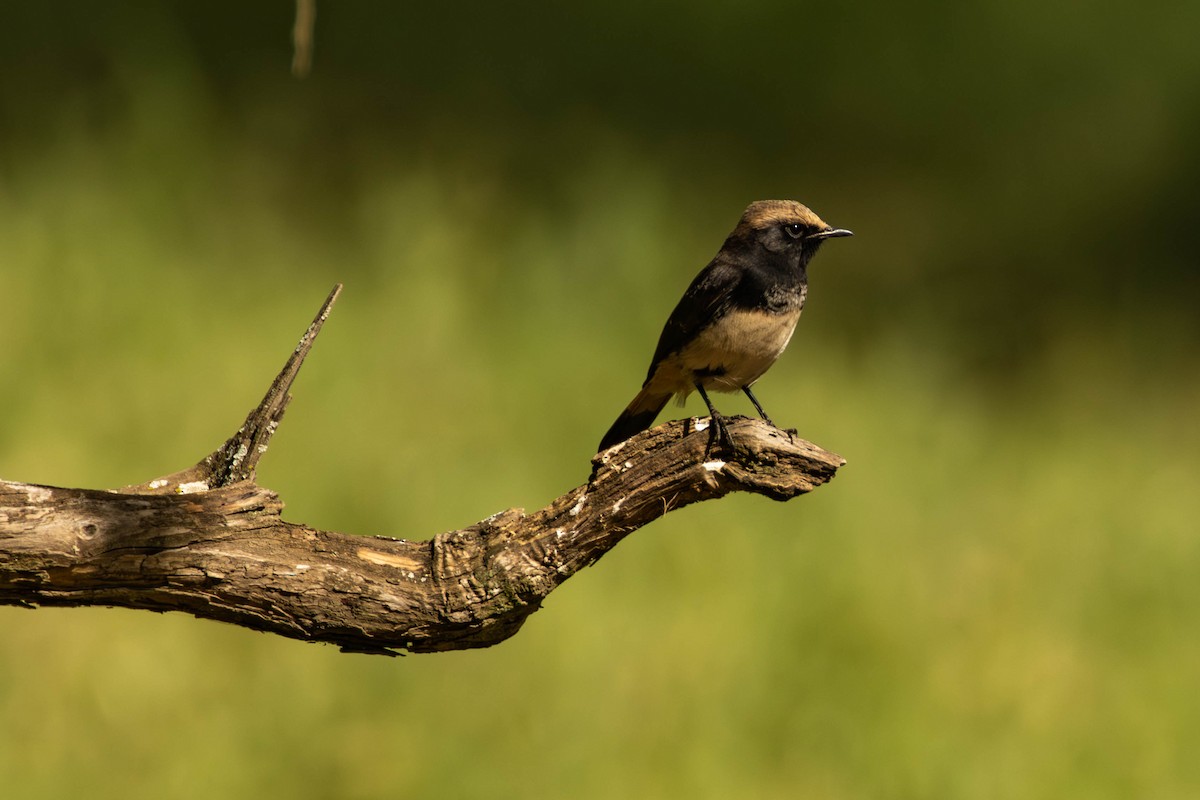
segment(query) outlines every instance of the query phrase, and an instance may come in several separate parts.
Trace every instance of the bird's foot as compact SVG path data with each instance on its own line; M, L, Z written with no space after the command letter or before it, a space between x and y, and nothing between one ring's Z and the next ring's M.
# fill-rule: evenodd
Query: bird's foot
M716 449L727 448L732 449L733 441L726 424L724 417L720 414L714 413L711 417L709 441L706 446L705 455L707 457Z

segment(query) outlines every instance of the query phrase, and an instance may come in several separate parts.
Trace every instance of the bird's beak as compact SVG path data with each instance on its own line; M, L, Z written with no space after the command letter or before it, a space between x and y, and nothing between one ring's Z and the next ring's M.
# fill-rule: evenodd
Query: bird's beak
M830 228L810 235L808 238L813 239L821 239L845 237L853 236L852 231L845 229L840 229Z

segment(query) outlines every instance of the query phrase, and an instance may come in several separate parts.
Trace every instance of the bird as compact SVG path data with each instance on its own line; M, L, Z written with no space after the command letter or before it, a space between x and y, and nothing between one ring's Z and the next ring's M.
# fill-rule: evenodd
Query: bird
M714 258L693 279L664 325L643 386L603 437L596 452L604 451L649 428L670 399L677 396L681 405L693 389L699 393L707 407L714 427L708 444L731 442L724 419L709 399L708 390L745 393L763 420L775 427L751 389L784 351L792 336L807 297L807 266L825 240L854 235L850 230L830 226L803 204L790 200L766 200L750 203Z

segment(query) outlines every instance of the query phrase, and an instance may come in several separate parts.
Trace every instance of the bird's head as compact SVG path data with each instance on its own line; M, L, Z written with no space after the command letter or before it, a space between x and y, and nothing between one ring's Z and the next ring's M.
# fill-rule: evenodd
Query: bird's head
M752 246L757 245L770 253L782 256L790 263L806 265L824 241L831 238L853 236L851 231L830 226L807 207L798 202L786 200L767 200L754 202L748 206L730 238Z

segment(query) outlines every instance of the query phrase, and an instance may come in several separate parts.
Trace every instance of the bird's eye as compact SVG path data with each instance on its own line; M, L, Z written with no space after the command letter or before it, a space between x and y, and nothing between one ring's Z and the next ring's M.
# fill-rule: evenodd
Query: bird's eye
M804 225L797 223L792 223L783 225L784 230L791 239L800 239L804 234Z

